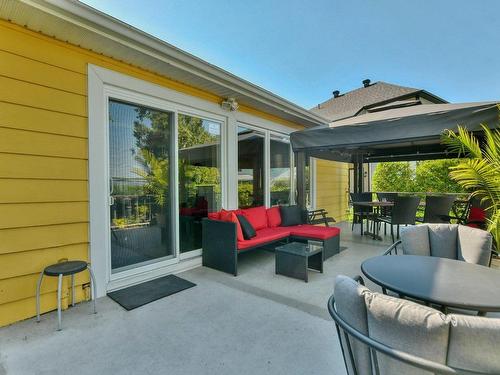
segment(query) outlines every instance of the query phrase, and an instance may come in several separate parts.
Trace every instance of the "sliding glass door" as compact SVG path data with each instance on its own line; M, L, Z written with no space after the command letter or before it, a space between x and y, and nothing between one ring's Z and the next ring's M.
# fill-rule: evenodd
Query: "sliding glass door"
M173 198L171 182L172 178L171 162L173 113L115 100L109 100L109 165L110 189L111 272L114 273L175 257L172 224L172 202Z
M201 223L203 218L210 212L220 211L222 204L221 177L221 123L195 116L178 114L178 144L179 154L178 158L179 224L179 234L180 252L184 253L202 248L202 234Z

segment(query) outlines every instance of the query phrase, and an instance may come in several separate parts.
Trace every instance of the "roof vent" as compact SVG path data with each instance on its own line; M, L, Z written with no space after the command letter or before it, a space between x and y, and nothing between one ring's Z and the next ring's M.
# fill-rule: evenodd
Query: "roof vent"
M370 79L366 79L362 81L362 83L365 88L370 86L371 81Z
M332 92L334 98L335 98L339 97L340 93L340 91L338 90L336 90Z

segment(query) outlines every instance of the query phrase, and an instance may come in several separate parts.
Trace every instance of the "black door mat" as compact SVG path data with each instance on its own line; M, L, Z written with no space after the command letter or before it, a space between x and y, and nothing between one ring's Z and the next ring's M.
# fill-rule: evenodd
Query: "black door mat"
M196 286L196 284L174 275L170 275L163 277L146 282L106 294L124 308L129 311L136 308L170 295L174 294L183 290Z

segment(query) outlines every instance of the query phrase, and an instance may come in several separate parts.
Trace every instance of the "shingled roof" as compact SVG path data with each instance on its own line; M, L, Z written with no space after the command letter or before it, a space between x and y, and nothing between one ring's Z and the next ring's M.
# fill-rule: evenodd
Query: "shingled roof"
M424 90L420 89L390 84L385 82L379 81L368 86L359 88L332 98L311 109L311 111L332 121L355 116L360 113L363 109L368 109L374 107L379 107L397 101L401 101L406 98L418 96L424 97L434 103L447 103L446 101Z

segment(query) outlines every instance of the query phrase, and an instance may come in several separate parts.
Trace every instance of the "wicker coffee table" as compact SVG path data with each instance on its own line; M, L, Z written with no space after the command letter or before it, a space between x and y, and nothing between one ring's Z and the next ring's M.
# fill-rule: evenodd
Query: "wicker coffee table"
M306 243L298 242L292 242L275 248L275 270L276 274L284 275L290 277L302 280L308 283L308 268L323 273L323 245L319 242L310 241Z

